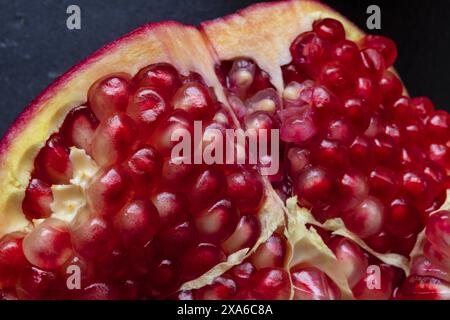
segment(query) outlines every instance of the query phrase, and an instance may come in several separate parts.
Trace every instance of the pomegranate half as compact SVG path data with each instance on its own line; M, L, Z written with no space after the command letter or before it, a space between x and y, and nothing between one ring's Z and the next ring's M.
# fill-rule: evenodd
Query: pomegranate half
M450 157L450 118L426 97L410 98L393 67L397 54L396 44L386 37L366 35L335 11L317 2L304 0L257 4L237 13L193 27L171 22L148 24L110 44L62 76L26 109L0 142L0 299L284 299L307 300L362 299L450 299L450 214L448 200ZM204 161L185 163L186 156L195 157L194 149L223 151L217 142L230 130L247 129L272 147L254 162L211 163ZM191 152L179 157L172 156L177 143L171 139L178 130L194 134L200 127L200 138L188 142ZM274 138L263 133L279 131L279 147L274 149ZM264 170L278 163L276 172Z

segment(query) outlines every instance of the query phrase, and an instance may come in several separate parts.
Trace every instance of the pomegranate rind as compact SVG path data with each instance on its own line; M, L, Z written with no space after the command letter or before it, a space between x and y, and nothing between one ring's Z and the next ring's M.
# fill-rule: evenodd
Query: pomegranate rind
M154 63L165 62L172 63L181 73L196 72L200 74L209 86L213 87L218 100L226 105L226 99L215 73L214 67L217 62L205 39L197 28L170 21L162 23L148 24L106 46L67 72L56 81L29 105L10 128L0 143L0 188L2 192L0 196L0 235L16 230L25 228L29 223L22 213L21 204L33 165L34 158L49 136L59 128L68 112L74 107L86 101L89 87L98 79L109 74L119 72L127 72L135 75L141 68Z

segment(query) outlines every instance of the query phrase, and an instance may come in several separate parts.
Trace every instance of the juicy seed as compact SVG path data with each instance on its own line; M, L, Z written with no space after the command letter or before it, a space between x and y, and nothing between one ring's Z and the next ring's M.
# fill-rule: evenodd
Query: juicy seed
M362 238L366 238L372 236L376 234L380 231L384 224L385 218L384 208L382 204L377 198L369 197L363 201L357 206L353 209L345 213L343 217L345 224L348 228L350 230Z
M32 179L28 187L25 192L25 197L22 203L22 208L24 213L29 220L46 218L50 216L52 212L51 208L51 204L53 201L53 196L52 191L50 185L43 181L38 179Z
M294 300L339 300L341 295L340 291L331 279L324 273L318 269L313 267L305 267L299 266L291 269L291 276L294 289Z
M166 98L170 98L181 85L181 81L178 72L172 65L165 63L158 63L141 69L135 77L134 80L141 87L154 88L158 90Z
M264 187L260 177L254 171L246 170L239 170L228 175L227 176L227 192L232 201L242 213L255 213L262 203L264 198Z
M251 287L254 292L263 300L289 300L291 292L289 276L287 272L280 268L264 268L259 270L258 270L252 278L251 283Z
M371 48L376 50L382 55L384 60L386 63L386 67L389 67L393 65L396 59L398 54L397 52L397 48L395 44L392 40L382 36L368 35L363 39L362 44L363 48Z
M200 243L199 245L195 246L186 252L181 259L183 267L182 273L185 279L194 279L198 277L206 272L216 265L222 262L226 259L225 255L220 248L212 244L206 243Z
M251 261L254 266L258 269L269 267L283 267L285 262L287 246L286 243L286 239L282 236L276 233L275 233L270 237L263 243L262 243L251 257Z
M228 254L233 253L245 248L252 248L260 236L261 228L259 220L253 215L246 215L241 218L236 228L232 234L222 243L222 247L224 251Z
M184 84L178 91L177 91L173 99L173 105L175 109L180 109L185 111L192 115L196 120L205 119L211 116L214 112L215 107L207 87L195 82Z
M320 37L331 42L337 42L343 40L345 37L345 31L342 23L337 20L328 18L314 22L313 29L317 34Z

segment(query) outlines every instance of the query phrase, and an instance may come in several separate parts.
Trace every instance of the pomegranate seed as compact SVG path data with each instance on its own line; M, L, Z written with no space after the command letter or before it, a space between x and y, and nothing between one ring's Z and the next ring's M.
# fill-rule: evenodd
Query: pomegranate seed
M412 98L410 102L411 107L417 116L423 120L427 118L430 113L434 110L434 106L432 102L429 98L425 97L415 97L417 98Z
M287 64L289 65L282 66L282 70L284 82L285 84L290 83L294 81L300 83L306 80L308 78L293 64Z
M310 164L310 151L306 149L296 148L298 147L292 147L288 152L288 153L287 157L289 161L290 171L291 176L295 178L304 168Z
M382 253L387 253L391 251L393 238L392 240L392 238L389 234L383 231L381 231L381 232L365 239L365 241L371 248L377 252Z
M366 48L368 49L363 49L361 52L361 56L363 63L363 67L365 71L374 76L378 78L380 78L382 75L385 69L385 62L383 57L379 52L374 49L370 48Z
M241 213L255 213L262 203L264 198L264 188L262 180L254 171L250 170L241 169L227 175L227 193L234 205L236 205Z
M258 297L259 296L263 300L289 300L291 292L289 275L285 270L278 268L264 268L257 271L251 280L251 285L252 289Z
M231 296L232 298L236 292L236 285L234 281L230 279L223 277L217 277L212 284L202 288L196 293L196 298L199 300L230 300Z
M373 197L368 197L353 209L345 213L343 217L345 224L349 230L353 232L362 238L366 238L374 235L381 231L381 229L385 220L384 208L381 202L377 199Z
M368 261L363 251L352 241L342 237L336 237L331 240L329 247L334 253L337 259L337 263L336 267L340 269L345 275L347 279L348 283L351 288L355 286L362 278L365 274L368 266Z
M428 241L424 245L423 249L423 253L425 257L437 266L443 269L444 270L449 270L450 268L450 256L445 253L438 248Z
M193 130L193 121L190 114L183 110L175 110L170 116L159 124L155 131L150 139L151 145L155 147L159 152L165 156L171 155L172 148L180 141L172 141L175 137L175 135L182 134L192 134ZM186 157L191 155L182 155ZM181 138L185 136L177 136Z
M247 59L236 59L233 63L227 79L228 80L227 85L231 92L237 95L238 97L243 98L245 97L253 82L254 82L256 70L256 65L254 62Z
M140 200L135 200L124 207L114 218L114 228L121 238L123 244L128 246L143 245L150 241L157 232L159 228L159 216L157 210L151 202Z
M405 237L413 233L417 233L420 229L421 225L420 217L420 213L404 199L399 198L392 201L387 210L387 221L386 226L390 233L398 237Z
M73 246L76 252L87 259L91 259L101 257L111 252L115 243L114 233L110 222L100 217L86 217L83 222L82 220L74 226L71 233Z
M432 215L431 215L427 223L426 230L426 235L428 240L437 248L448 256L450 256L450 213L447 211L440 211Z
M168 229L162 231L159 235L159 239L161 243L161 247L165 255L169 257L178 257L180 252L184 251L194 242L195 238L194 230L190 222L184 222Z
M372 193L383 199L387 200L391 199L397 195L400 188L400 183L396 174L393 170L383 167L376 167L369 173L369 181L371 193Z
M74 146L80 149L83 149L90 153L91 149L92 138L94 134L99 122L95 116L89 108L85 106L81 106L76 108L72 109L66 117L62 126L60 130L61 137L63 142L66 146Z
M346 147L337 141L326 139L322 139L318 144L315 151L313 149L313 156L317 162L324 166L328 168L340 168L344 167L347 163L347 151Z
M21 274L16 285L16 290L17 294L20 299L29 300L35 300L50 299L52 295L58 294L59 293L54 291L58 281L57 276L54 272L42 270L33 266L27 266Z
M111 115L125 110L128 104L129 95L131 90L130 85L130 75L121 72L120 74L110 75L100 79L91 86L88 93L88 101L89 105L96 116L101 122Z
M353 288L353 293L356 299L361 300L389 300L392 295L393 291L393 285L392 276L388 266L384 265L378 266L377 264L376 268L379 268L379 274L375 273L369 273L364 276Z
M259 221L255 216L251 215L246 215L241 218L236 228L232 234L222 243L222 247L226 254L230 254L238 251L245 248L252 248L256 242L260 235L261 227Z
M403 174L402 181L402 189L407 195L412 197L419 196L426 192L428 188L426 180L423 174L422 174L418 172L408 171Z
M373 138L385 131L384 130L384 126L379 114L374 114L370 119L369 124L365 132L364 133L366 137Z
M379 93L379 85L377 81L369 76L361 76L357 78L355 92L356 96L364 100L370 108L372 110L378 107L378 104L381 103L381 97Z
M158 63L141 69L135 77L134 80L140 87L149 87L157 89L165 98L168 98L174 94L177 89L181 86L181 82L180 77L177 70L171 65L167 63Z
M5 288L13 286L23 268L26 266L27 262L23 252L22 245L24 234L20 233L11 233L4 236L0 239L0 287Z
M331 60L339 62L343 64L347 67L354 68L360 66L357 64L361 64L361 60L358 47L353 41L343 39L345 40L339 41L341 42L336 43L331 52Z
M411 269L411 275L427 276L437 278L445 281L450 283L450 272L441 268L441 267L435 265L422 255L413 259Z
M138 150L130 157L126 164L126 169L135 184L142 188L147 187L159 179L162 169L162 161L161 157L157 151L153 147L148 146Z
M332 62L325 65L322 69L319 79L320 83L331 89L335 93L341 95L351 92L354 87L355 82L352 74L350 74L344 66L336 62Z
M68 184L70 179L72 178L72 165L70 161L68 148L63 145L60 137L56 135L52 135L49 139L44 147L40 151L35 160L35 175L42 180L51 184Z
M196 209L200 209L206 207L218 199L222 196L225 183L225 178L223 174L220 170L213 168L209 168L211 169L206 169L200 172L194 180L193 184L189 193L192 206Z
M127 189L128 185L127 180L127 176L123 170L119 168L112 168L110 169L100 171L93 179L87 189L87 199L91 209L96 213L100 215L111 215L122 207L127 199Z
M235 230L239 220L239 213L229 200L220 200L209 208L201 211L194 214L194 224L199 235L202 240L215 243L220 242L228 238L233 232Z
M389 67L393 65L397 57L397 49L396 45L392 40L382 36L376 35L367 35L362 42L362 48L371 48L377 50L383 57L386 63L386 67Z
M158 239L154 239L142 246L138 246L131 248L128 254L129 259L133 276L141 276L145 275L149 273L151 268L154 267L159 260L161 256L161 252L160 243Z
M400 299L417 300L446 300L450 299L450 285L444 281L431 277L413 276L409 276L403 284L400 293Z
M186 209L187 207L187 198L183 194L176 192L166 191L162 191L152 196L152 201L158 211L161 228L165 228L170 227L174 225L183 221L187 218L188 213Z
M315 267L305 267L299 266L291 269L291 276L294 289L294 300L339 300L341 295L339 289L327 275Z
M230 272L236 284L240 287L246 287L249 285L250 281L256 270L254 266L249 262L245 262L241 264L234 267L230 270Z
M264 143L268 143L270 140L270 136L271 130L276 129L278 125L269 113L261 111L257 111L245 117L245 124L244 122L245 127L250 133L252 138L257 139L260 144Z
M283 110L279 115L282 119L282 123L280 129L280 136L282 141L287 142L291 142L297 144L301 144L311 139L318 133L318 129L314 122L313 117L313 113L311 109L305 109L304 112L299 113L288 116L284 118L282 112L286 113L290 110Z
M341 206L342 210L348 210L352 209L362 202L369 194L369 186L367 180L364 175L357 171L351 170L343 173L339 181L338 186L339 189Z
M293 60L301 72L313 77L318 73L321 62L325 59L327 50L327 46L324 41L320 38L313 32L308 32L300 35L295 39L291 45L290 50Z
M24 254L28 261L35 266L45 269L56 269L60 267L69 259L72 254L72 246L70 236L70 231L68 225L64 221L52 218L49 218L39 225L23 239L23 246Z
M32 179L30 182L28 187L25 192L25 197L22 203L22 209L28 220L46 218L50 216L52 212L50 205L53 201L53 196L52 191L49 184L41 180L37 179Z
M196 119L206 119L212 116L215 110L214 103L209 92L207 88L201 84L196 82L192 82L184 85L178 89L173 99L172 103L175 109L180 109L185 111L192 115Z
M116 248L109 254L104 257L102 257L95 261L95 274L98 279L102 281L109 281L124 280L127 276L130 269L130 263L128 255L121 249ZM109 266L106 269L105 266Z
M363 136L359 136L354 139L349 148L349 154L351 161L354 166L368 166L371 164L372 154L372 146L371 142L367 138Z
M338 120L333 120L329 125L327 137L329 139L338 141L342 143L348 143L354 138L353 133L353 129L349 123L344 119L336 119Z
M435 142L439 142L446 143L450 138L450 122L449 117L447 112L443 111L433 111L428 119L426 124L426 128L427 136Z
M285 262L287 246L285 237L276 233L275 233L258 247L251 257L250 260L254 266L258 269L269 267L283 267Z
M365 99L358 98L350 98L344 101L344 113L347 118L351 121L353 125L362 130L364 130L368 127L369 123L369 107Z
M108 166L114 164L127 157L135 138L135 125L132 119L125 115L121 114L119 115L115 115L104 120L97 129L92 142L92 154L95 161L101 166Z
M413 146L408 146L401 149L401 166L406 169L421 170L423 170L424 163L426 158L425 154L420 148ZM419 139L414 139L410 141L419 141Z
M390 166L394 165L399 162L399 152L398 147L395 142L391 137L384 135L380 135L374 139L373 144L373 152L375 159L379 164L384 165Z
M185 279L194 279L200 276L209 270L216 265L226 260L225 254L220 250L220 248L212 244L206 243L201 243L189 249L183 256L181 260L181 264L183 267L182 273Z
M409 256L417 241L417 236L416 234L412 234L405 237L394 237L394 239L392 243L393 245L392 251L399 254L406 256Z
M77 297L77 299L82 300L119 300L120 296L118 290L118 288L112 285L104 283L94 283L83 289Z
M167 294L176 289L177 285L179 284L180 278L180 270L178 265L174 261L165 259L167 260L163 260L159 263L150 271L148 280L147 291L151 297L157 297L163 294Z
M429 159L439 164L444 167L450 167L450 153L449 149L446 145L440 144L430 144L428 152L428 155Z
M126 301L137 300L139 297L139 283L133 280L126 280L126 281L119 285L120 299L123 300L128 300Z
M403 87L402 83L398 77L390 71L386 71L379 81L379 86L384 103L389 103L398 99L401 95L403 91Z
M299 201L302 205L306 205L311 206L326 201L333 192L334 186L334 180L326 170L319 167L308 167L299 175L295 184L295 188Z
M135 122L139 127L139 134L143 136L144 138L149 136L154 126L169 113L171 108L157 91L152 88L142 88L135 92L131 99L130 103L127 109L127 113Z
M345 37L345 31L343 26L341 22L337 20L329 18L327 18L320 20L313 22L313 31L320 37L331 42L337 42L343 40Z

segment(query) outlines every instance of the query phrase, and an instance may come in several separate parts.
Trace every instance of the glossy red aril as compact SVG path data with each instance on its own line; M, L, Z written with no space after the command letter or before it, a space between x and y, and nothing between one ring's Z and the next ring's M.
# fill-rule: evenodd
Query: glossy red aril
M301 204L309 206L320 203L324 201L333 193L335 182L331 175L324 169L320 167L308 167L301 172L297 178L295 185L295 190Z
M212 284L200 289L196 294L196 298L200 300L229 300L233 297L236 292L236 286L235 282L231 279L223 277L219 277L214 280Z
M263 300L289 300L291 292L289 276L287 272L283 269L279 268L264 268L259 270L258 270L252 278L251 283L251 287L254 292Z
M49 218L37 226L33 231L26 235L23 241L23 245L24 255L31 264L39 268L46 269L56 269L60 267L69 259L73 252L69 227L66 222L53 218Z
M180 77L177 70L171 65L167 63L158 63L141 69L135 77L134 80L140 87L154 88L160 92L163 96L168 98L172 96L175 92L181 85Z
M89 108L85 106L82 106L72 109L66 117L62 126L60 130L62 140L66 146L73 146L78 148L83 149L90 153L91 149L92 139L94 135L96 129L98 125L98 120Z
M26 259L24 255L22 247L23 239L25 235L17 232L18 233L13 233L3 236L0 240L0 287L5 288L13 286L19 275L27 263Z
M236 284L240 287L244 287L248 286L250 281L256 270L254 266L249 262L245 262L243 263L238 265L234 267L230 270L230 274L231 274Z
M396 75L389 71L386 71L382 77L379 82L379 86L383 99L384 103L389 103L400 97L403 91L403 86L400 80Z
M290 50L294 63L298 66L301 71L311 76L317 75L319 70L319 66L326 56L327 48L325 41L320 38L316 33L312 32L307 32L309 33L304 33L298 36L291 45Z
M69 149L63 145L61 138L57 135L52 135L49 139L44 147L40 151L35 160L35 175L42 180L51 184L68 184L70 179L72 178L73 170L69 155Z
M57 290L58 284L58 279L57 274L51 271L43 270L33 266L27 266L23 271L20 276L16 285L16 290L17 294L20 299L31 300L35 300L50 299L54 297L62 297L59 295L63 292Z
M291 275L294 292L294 300L339 300L341 295L339 289L327 275L315 267L308 267L298 266L291 269Z
M159 235L159 239L161 242L161 246L163 253L169 257L179 257L179 252L183 252L193 243L196 238L195 234L195 230L191 223L187 221L184 221L172 227L162 231Z
M330 247L337 259L337 263L336 267L346 276L348 283L350 287L354 287L362 278L365 274L368 266L368 262L367 258L362 250L353 242L345 238L339 237L334 237L330 243Z
M413 276L409 276L403 284L400 291L399 296L400 299L415 300L446 300L450 299L450 285L446 282L436 278L431 277Z
M269 267L283 267L285 262L287 246L285 237L277 233L275 233L267 239L264 243L262 243L251 257L250 259L253 265L258 269Z
M344 173L340 178L339 183L339 191L341 203L341 208L344 210L350 210L358 205L368 196L369 192L369 186L367 180L363 174L357 171L353 170Z
M126 115L122 114L117 114L105 119L98 127L92 141L92 155L97 164L104 166L108 166L114 164L127 157L129 152L133 145L135 138L136 131L135 125L132 119Z
M339 95L344 95L352 90L354 86L354 79L352 74L342 65L336 62L332 62L325 65L322 69L319 79L320 83L324 85L335 93Z
M143 148L136 151L129 159L126 164L126 169L136 184L143 188L147 187L153 183L156 183L159 178L161 174L162 168L162 159L158 152L151 146L148 146Z
M325 19L317 21L313 23L313 31L315 31L317 35L323 39L327 40L331 42L337 42L345 38L345 31L342 23L334 19L329 18L325 18Z
M183 194L178 192L165 191L161 191L156 194L152 197L152 201L158 212L161 227L164 228L170 227L185 220L189 214L187 209L188 205L187 197Z
M260 223L258 219L253 215L246 215L241 218L234 231L221 245L224 251L228 254L230 254L245 248L251 248L256 242L260 235L261 229Z
M450 257L450 213L447 211L440 211L432 215L431 215L427 223L426 230L426 235L428 240L437 248L445 254Z
M25 197L22 203L22 209L24 213L28 219L36 219L45 218L49 217L52 212L51 208L51 204L53 201L53 196L52 191L50 185L43 181L38 179L32 179L30 182L28 187L25 192Z
M248 170L241 168L227 175L227 193L232 201L242 213L255 212L261 205L264 198L264 186L260 177L252 170Z
M101 122L111 115L125 110L128 104L129 95L131 91L130 76L124 73L118 73L120 74L110 75L101 79L94 83L89 90L88 95L88 101L89 105L96 116Z
M444 111L435 111L431 113L426 123L426 131L429 136L433 141L447 143L450 138L450 120L448 114Z
M410 204L409 204L407 200L399 198L392 201L387 209L387 217L386 226L390 233L396 236L401 237L405 237L413 233L417 233L420 229L421 225L421 219L420 214L416 208Z
M134 200L119 211L114 217L113 221L115 229L124 245L129 246L140 245L144 245L154 237L159 228L159 216L157 210L150 201L140 200Z
M366 72L370 75L377 77L375 78L379 78L383 75L382 74L385 69L385 62L383 56L379 52L374 49L370 48L368 48L361 51L361 56L363 64L363 68L365 72Z
M192 207L196 209L200 209L205 207L212 203L219 198L223 193L226 182L226 180L222 172L218 169L212 168L208 168L200 172L194 180L190 192L190 200Z
M368 197L353 209L344 213L343 218L346 226L353 232L362 238L366 238L374 235L378 233L381 229L384 223L385 219L385 210L383 204L377 199L373 197Z
M387 67L392 66L397 58L398 52L397 54L397 49L396 45L392 40L382 36L376 35L367 35L363 40L361 44L363 48L370 48L374 49L382 55Z
M400 182L396 174L393 170L383 167L378 166L371 171L369 175L369 183L371 192L376 195L382 199L392 199L398 192L400 188Z
M171 293L171 291L175 290L180 280L180 270L178 265L174 261L167 259L165 259L156 264L154 268L149 272L148 282L147 287L148 287L147 291L151 297L157 297L163 294Z
M209 117L214 113L215 109L214 103L212 99L208 88L201 84L196 82L192 82L184 85L177 91L173 99L173 105L175 109L180 109L185 111L189 113L197 120L201 119L205 119Z
M225 255L220 248L212 244L206 243L201 243L191 248L182 256L181 263L183 267L182 273L185 279L193 279L198 277L218 264L225 261L226 258Z
M412 98L410 103L412 108L417 116L419 116L422 120L426 119L429 114L434 110L434 106L432 102L429 98L425 97L415 97L417 98Z

